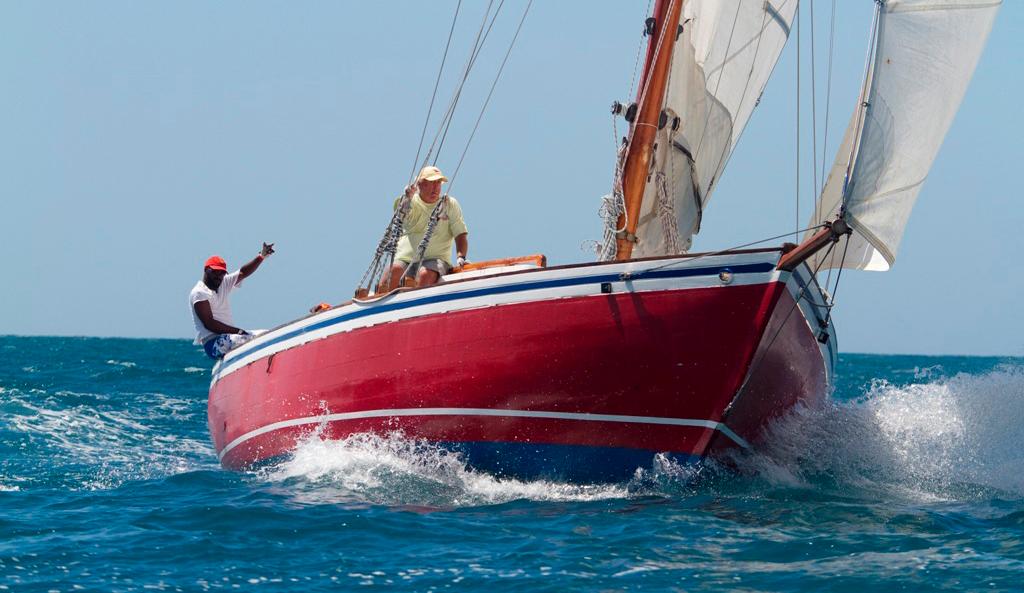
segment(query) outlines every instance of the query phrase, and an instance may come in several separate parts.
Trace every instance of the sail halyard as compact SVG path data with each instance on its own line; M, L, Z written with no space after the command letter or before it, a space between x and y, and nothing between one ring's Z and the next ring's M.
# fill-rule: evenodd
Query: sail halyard
M672 60L682 8L683 0L659 0L655 8L654 27L650 37L645 66L638 92L636 119L633 123L623 169L623 180L624 212L619 215L616 228L624 229L616 233L616 258L620 260L631 259L637 238L636 232L652 158L656 133L661 119L669 68Z
M853 230L841 261L818 254L812 266L817 269L842 268L884 271L892 267L913 206L964 95L1001 2L997 0L892 0L878 4L875 53L865 86L868 90L857 106L811 221L815 224L840 215Z

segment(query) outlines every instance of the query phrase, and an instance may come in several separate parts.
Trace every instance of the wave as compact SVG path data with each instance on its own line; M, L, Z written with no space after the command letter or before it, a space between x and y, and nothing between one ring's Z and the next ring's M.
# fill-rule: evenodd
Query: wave
M215 458L208 441L178 434L175 428L194 419L198 411L194 402L159 394L121 394L114 403L107 395L63 391L51 394L36 389L28 393L8 388L0 410L5 415L5 424L0 433L0 445L16 453L6 470L16 473L1 480L4 485L17 487L40 486L90 490L115 488L129 480L158 478L212 466Z
M809 486L830 483L841 489L858 488L864 491L880 491L922 499L947 500L989 495L993 489L1017 496L1024 494L1024 459L1018 448L1024 437L1024 428L1018 419L1024 417L1024 367L1007 365L980 375L962 373L928 382L895 385L878 379L858 398L845 402L829 400L818 408L799 408L770 426L764 442L756 453L737 455L731 459L744 475L756 475L774 484L788 486ZM919 378L931 377L935 368L915 373Z

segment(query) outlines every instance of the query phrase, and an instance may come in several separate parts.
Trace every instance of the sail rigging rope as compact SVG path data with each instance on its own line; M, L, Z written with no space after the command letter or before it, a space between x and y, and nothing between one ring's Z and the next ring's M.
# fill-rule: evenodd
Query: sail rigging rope
M762 22L760 28L751 63L756 65L760 50L762 41L768 25L769 12L766 8L762 17ZM716 171L720 170L724 171L732 157L732 150L726 150L721 157L718 167L716 167ZM747 93L749 89L749 84L753 77L753 69L751 69L745 82L738 105L741 106L746 99ZM745 125L740 131L740 135L732 139L732 146L736 146L746 129ZM705 122L704 130L702 133L701 141L706 130L710 115L709 115ZM760 103L760 94L755 100L755 107ZM692 154L696 159L696 151ZM708 196L711 193L709 186ZM723 158L725 162L720 162ZM724 71L724 63L722 67Z
M625 156L628 145L628 139L624 136L620 138L617 126L618 120L618 114L612 109L611 114L613 137L613 144L616 154L612 186L612 191L601 198L601 204L598 210L598 215L603 221L603 236L601 241L596 243L595 251L598 261L606 261L614 258L617 249L616 238L617 234L625 230L628 221L624 219L621 229L616 222L625 211L625 206L621 183ZM639 62L644 46L644 35L640 36L637 47L628 95L632 96L636 90L637 74L639 70ZM648 0L647 8L644 13L645 18L650 16L652 0Z
M635 88L640 57L644 45L643 40L643 36L642 34L640 40L638 43L637 51L635 59L634 68L629 89L629 94L631 97L636 89ZM652 0L648 0L647 7L645 11L645 18L651 14L651 8ZM617 138L615 143L618 143Z
M831 96L834 48L835 36L835 22L836 0L832 0L830 16L829 47L828 54L825 107L823 140L821 156L821 178L822 189L818 191L818 195L823 191L826 180L826 170Z
M681 262L676 261L646 269L638 272L628 272L630 277L637 277L673 266L699 260L707 257L725 254L730 252L781 239L792 235L792 232L787 232L782 234L731 247L717 251L704 253L696 255ZM825 224L819 224L797 231L803 232L821 229L825 227Z
M422 263L424 257L430 241L441 216L448 206L449 194L454 185L469 148L502 74L520 33L526 18L532 5L533 0L529 0L524 10L515 32L491 86L455 169L449 182L449 193L443 194L433 209L423 236L418 246L415 264L407 267L403 277L408 275L412 268Z
M434 162L439 158L465 85L481 51L494 26L505 0L501 0L492 15L493 0L491 0L486 9L461 77L422 164ZM401 197L389 224L376 250L374 258L360 282L360 288L375 283L393 263L398 241L403 235L404 220L412 203L408 192ZM459 172L509 58L532 4L529 0L481 109L449 183L449 192ZM438 222L448 206L448 193L442 195L432 210L423 236L418 246L415 264L421 264ZM410 186L415 177L416 169L436 95L461 5L460 0L455 13L439 70L411 175ZM408 276L414 265L408 265L402 277Z
M440 155L453 119L454 113L469 75L496 20L504 4L504 0L500 1L488 26L487 24L493 0L490 0L486 10L465 68L463 77L454 94L446 119L442 123L443 132L439 128L440 141L437 145L437 151L433 163L440 159ZM437 135L434 140L437 142Z
M795 227L799 229L800 223L800 159L801 103L801 36L802 31L800 26L801 16L800 5L798 4L795 18L794 29L797 38L796 49L796 123L795 127L796 131L795 156ZM799 243L799 230L794 233L794 240Z
M830 302L828 312L825 321L827 325L831 320L832 308L834 307L842 274L844 267L851 235L847 234L844 246L843 255L840 263L839 270L834 288L830 293ZM826 288L829 286L826 283Z
M768 344L761 352L761 356L756 359L751 365L750 369L747 373L747 377L751 377L767 357L770 350L785 327L793 313L795 312L801 302L807 295L810 284L807 284L802 287L788 312L779 325ZM817 274L825 258L821 258L812 273L812 277L816 282ZM827 250L831 251L834 249L836 243L832 243ZM817 306L812 300L807 302L813 306ZM826 331L827 325L822 329Z
M857 136L853 139L845 173L841 210L845 211L847 199L847 185L850 179L854 163L854 159L863 129L865 115L868 107L870 91L873 84L873 66L879 41L878 33L881 25L881 17L883 4L882 0L875 0L875 11L871 26L871 33L868 51L866 56L861 95L861 103L858 107L857 114L857 122L854 129Z
M734 16L724 54L723 62L719 70L713 97L718 97L719 90L724 73L726 64L729 62L729 56L735 32L739 19L740 10L742 6L743 2L737 2L736 10ZM700 152L703 141L706 135L707 128L711 115L711 111L709 108L704 124L701 135L696 147L692 152L695 159ZM762 36L764 30L762 26ZM759 43L761 36L759 35ZM767 15L767 10L764 14Z
M812 121L812 190L813 198L816 198L820 191L818 185L817 148L817 129L816 100L817 88L816 84L815 37L814 0L809 0L810 35L811 93Z
M628 227L628 213L625 208L624 195L622 195L622 208L619 215L625 215L622 228L609 232L617 226L618 214L615 219L610 221L606 219L604 244L600 250L602 254L601 261L608 261L617 255L617 234ZM639 121L635 121L630 127L621 157L613 181L613 197L616 187L621 187L621 175L624 171L625 159L628 154L628 147L632 145L637 126L642 125ZM643 84L637 102L637 119L646 100L651 83L651 76L643 76ZM668 28L662 25L654 51L651 56L650 62L651 66L656 63L661 52ZM682 10L681 2L678 9ZM601 210L605 210L604 205Z
M830 112L835 34L836 0L832 0L830 16L829 47L827 74L825 107L823 140L821 156L821 188L817 193L817 197L821 196L827 183L826 174ZM815 210L815 222L823 222L826 214L820 211L816 205Z
M436 98L440 82L448 54L453 34L461 7L462 0L458 0L450 28L441 62L438 72L422 130L416 154L413 163L409 178L409 185L414 181L418 171L421 167L419 159L422 150L425 137Z
M449 193L451 191L471 144L490 101L518 38L526 18L532 5L533 0L529 0L524 10L514 34L483 104L455 169L449 182Z
M430 163L436 149L439 154L463 90L482 47L493 26L504 0L500 2L492 18L491 11L494 0L490 0L488 4L460 79L447 108L440 122L432 143L420 166ZM403 194L375 251L374 257L360 281L359 287L371 287L393 263L398 241L403 233L403 221L410 208L410 197ZM437 89L443 70L454 29L461 5L460 0L453 19L434 90L424 129L428 126ZM422 150L424 134L422 134L417 152L416 162ZM410 177L415 178L416 164Z

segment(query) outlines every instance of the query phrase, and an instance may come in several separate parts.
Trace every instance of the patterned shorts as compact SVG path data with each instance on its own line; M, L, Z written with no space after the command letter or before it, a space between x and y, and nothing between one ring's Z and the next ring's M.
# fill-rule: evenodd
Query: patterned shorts
M219 334L207 340L204 344L204 350L209 357L213 359L220 359L230 351L235 348L251 340L256 336L252 334Z

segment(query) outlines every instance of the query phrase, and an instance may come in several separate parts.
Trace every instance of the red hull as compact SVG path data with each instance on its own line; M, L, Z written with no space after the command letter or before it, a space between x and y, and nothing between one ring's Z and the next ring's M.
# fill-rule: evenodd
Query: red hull
M815 336L782 280L756 284L620 293L544 300L421 316L336 334L261 358L216 380L210 392L209 421L214 443L226 467L239 468L286 453L318 426L323 436L336 439L360 432L404 432L407 436L445 443L522 444L539 447L558 446L671 453L691 458L756 439L763 424L799 401L821 396L827 387L827 370Z

